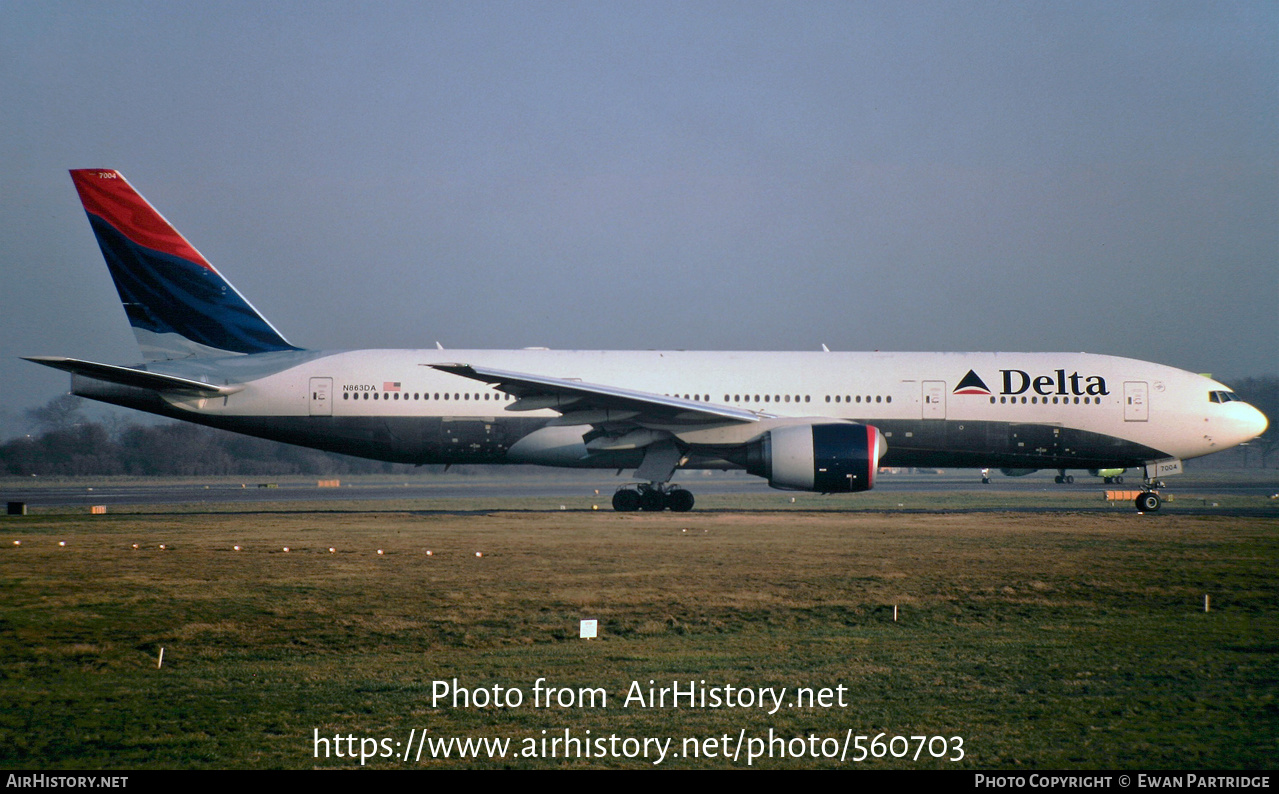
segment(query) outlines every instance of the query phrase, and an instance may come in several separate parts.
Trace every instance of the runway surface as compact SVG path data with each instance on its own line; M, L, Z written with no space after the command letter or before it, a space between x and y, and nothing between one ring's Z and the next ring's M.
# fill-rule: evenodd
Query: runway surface
M206 503L225 504L240 503L479 499L509 500L558 498L610 500L613 491L629 480L602 472L568 475L531 476L526 473L508 477L499 473L476 475L448 473L403 477L366 475L341 481L340 487L321 487L312 479L265 477L232 481L220 477L209 481L152 479L115 481L72 480L48 482L7 481L0 483L0 501L23 502L33 507L174 505ZM995 473L991 484L983 485L976 470L931 474L880 474L873 494L912 493L974 495L1003 493L1015 497L1018 510L1077 509L1073 507L1035 507L1036 495L1052 498L1069 495L1098 497L1097 509L1109 509L1101 496L1105 490L1139 490L1139 476L1128 476L1124 484L1104 485L1101 480L1081 473L1073 484L1055 485L1052 471L1012 479ZM1210 498L1247 497L1266 515L1279 515L1279 499L1268 500L1279 493L1279 470L1214 471L1168 479L1164 492L1181 501L1179 513L1196 505L1211 509ZM787 492L770 489L764 481L738 473L685 473L675 480L699 497L737 494L786 497ZM849 510L868 509L864 494L828 496L841 501ZM959 498L954 508L970 510L1006 510L1010 507L961 507ZM1257 514L1258 508L1250 508L1243 514ZM1092 504L1080 502L1088 510ZM947 509L939 504L931 509Z

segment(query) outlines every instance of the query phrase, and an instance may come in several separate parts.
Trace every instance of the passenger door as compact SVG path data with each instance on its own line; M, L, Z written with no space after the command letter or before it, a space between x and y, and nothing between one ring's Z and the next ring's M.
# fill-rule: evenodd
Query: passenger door
M309 416L332 416L332 404L331 400L332 390L332 378L311 378L309 382Z
M946 419L946 383L942 381L923 381L921 403L923 419Z
M1146 382L1124 382L1124 418L1125 422L1148 421L1148 390Z

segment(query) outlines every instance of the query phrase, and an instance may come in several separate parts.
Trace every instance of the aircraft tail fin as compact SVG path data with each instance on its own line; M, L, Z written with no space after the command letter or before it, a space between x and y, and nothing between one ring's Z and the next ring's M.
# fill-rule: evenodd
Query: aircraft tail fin
M78 169L70 172L144 357L150 361L246 354L299 349L290 344L190 243L116 171L108 169Z

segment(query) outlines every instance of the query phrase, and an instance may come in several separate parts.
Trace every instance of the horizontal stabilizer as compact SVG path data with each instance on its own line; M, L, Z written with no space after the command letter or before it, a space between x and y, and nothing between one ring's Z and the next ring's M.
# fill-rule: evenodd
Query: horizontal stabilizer
M207 396L225 396L244 390L243 384L222 386L214 385L175 376L112 365L62 357L37 356L24 358L29 361L72 373L99 380L161 392L196 394Z

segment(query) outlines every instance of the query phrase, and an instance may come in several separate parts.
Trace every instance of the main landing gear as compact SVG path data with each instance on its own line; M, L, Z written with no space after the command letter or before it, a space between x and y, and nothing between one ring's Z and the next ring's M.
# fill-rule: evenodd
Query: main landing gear
M668 509L674 512L687 512L693 509L695 499L691 492L679 486L668 486L663 483L650 483L633 486L622 486L615 493L612 500L613 508L619 512L629 512L638 510L658 512Z
M668 509L674 512L689 512L694 506L694 497L690 492L680 487L670 485L669 481L680 464L685 461L684 454L671 437L654 443L645 448L644 459L635 474L637 479L644 481L637 484L621 486L613 495L613 506L616 511L627 512L638 510L658 512Z
M1067 475L1065 469L1058 469L1058 474L1053 481L1057 484L1074 484L1074 477L1071 475Z

